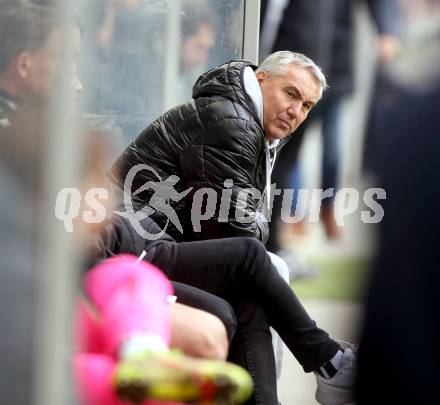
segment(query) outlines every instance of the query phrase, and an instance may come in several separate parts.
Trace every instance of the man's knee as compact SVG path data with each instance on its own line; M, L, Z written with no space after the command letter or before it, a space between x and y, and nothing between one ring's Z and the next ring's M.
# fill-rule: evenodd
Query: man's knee
M238 238L234 238L239 240L237 240L237 246L241 243L244 248L243 250L253 257L260 255L266 254L266 249L263 243L258 240L258 239L251 237L242 237Z
M176 294L179 298L179 303L186 305L192 308L196 308L214 315L220 319L226 329L228 340L231 343L237 328L237 320L233 309L229 303L223 299L201 290L195 287L176 282L172 282Z
M210 319L206 321L206 329L204 329L204 337L202 346L200 348L200 353L201 357L225 360L227 356L229 348L229 344L227 335L225 327L218 317L207 313L206 314Z
M227 354L229 347L226 329L224 325L219 318L207 312L179 304L174 304L171 309L171 346L179 348L187 354L196 357L219 359L226 359Z

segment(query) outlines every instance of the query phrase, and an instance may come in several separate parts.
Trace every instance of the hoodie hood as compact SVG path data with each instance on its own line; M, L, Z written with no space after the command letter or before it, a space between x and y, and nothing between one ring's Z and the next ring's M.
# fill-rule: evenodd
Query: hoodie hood
M192 95L194 99L217 96L225 98L238 103L249 111L259 122L259 118L253 102L250 97L246 92L243 78L245 68L248 66L255 70L257 67L251 62L243 60L233 60L210 70L199 77L194 86Z

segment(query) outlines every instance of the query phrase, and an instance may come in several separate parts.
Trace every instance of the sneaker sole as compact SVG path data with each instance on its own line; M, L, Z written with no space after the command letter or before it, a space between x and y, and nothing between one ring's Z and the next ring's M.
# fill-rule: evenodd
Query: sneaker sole
M347 401L346 399L340 397L342 396L342 395L323 392L318 389L317 390L315 396L316 399L320 404L325 405L356 405L356 402L351 399Z

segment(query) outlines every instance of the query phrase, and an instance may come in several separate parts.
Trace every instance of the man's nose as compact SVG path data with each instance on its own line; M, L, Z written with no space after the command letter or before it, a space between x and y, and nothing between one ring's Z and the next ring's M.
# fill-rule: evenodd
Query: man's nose
M301 103L299 102L292 102L289 106L287 110L287 112L290 118L293 119L298 119L301 113Z

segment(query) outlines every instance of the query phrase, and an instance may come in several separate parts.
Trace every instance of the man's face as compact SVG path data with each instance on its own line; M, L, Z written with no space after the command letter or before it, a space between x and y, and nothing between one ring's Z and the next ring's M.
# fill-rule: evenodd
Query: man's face
M61 39L58 30L54 30L49 37L45 45L36 51L27 53L26 56L27 57L25 66L27 70L23 70L23 76L24 89L26 96L28 102L38 105L42 103L46 104L53 90L55 80L59 73L59 69L61 61Z
M60 76L62 47L61 34L59 30L55 30L49 37L45 45L34 52L28 54L27 61L27 68L24 80L25 91L29 102L38 105L46 105L53 93L56 83ZM74 98L76 99L78 93L82 90L82 86L77 76L77 71L76 62L80 49L80 33L78 28L72 28L72 37L74 52L74 61L71 72L72 76L71 80L74 92Z
M267 72L259 71L256 75L259 82L263 97L264 127L267 139L271 140L282 139L295 131L306 118L311 110L316 104L320 97L320 87L317 81L307 69L292 64L288 66L285 74L277 76L268 76Z
M210 51L215 41L215 34L212 28L205 24L202 24L196 33L186 38L182 45L182 67L183 71L189 71L196 66L206 64L208 60Z

